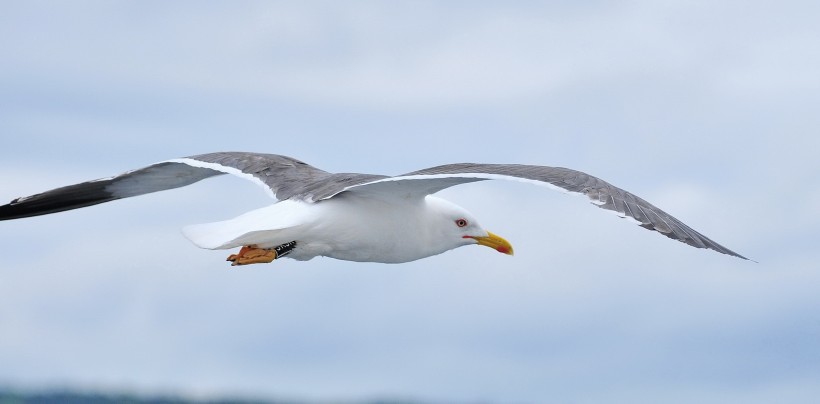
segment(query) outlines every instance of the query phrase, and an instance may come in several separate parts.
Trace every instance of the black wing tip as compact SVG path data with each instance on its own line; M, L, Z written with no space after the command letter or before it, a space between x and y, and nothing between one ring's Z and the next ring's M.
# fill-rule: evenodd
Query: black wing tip
M0 206L0 221L18 219L37 215L32 212L27 212L27 209L19 207L21 202L26 197L19 197L14 199L7 204Z
M13 200L8 204L0 206L0 221L19 219L29 217L35 216L43 214L47 214L48 212L37 213L37 212L30 209L21 208L18 203L21 198L18 198Z
M42 198L42 194L29 197L16 198L6 205L0 206L0 221L19 219L38 216L70 210L94 205L115 200L119 198L109 194L96 195L91 197L79 198Z

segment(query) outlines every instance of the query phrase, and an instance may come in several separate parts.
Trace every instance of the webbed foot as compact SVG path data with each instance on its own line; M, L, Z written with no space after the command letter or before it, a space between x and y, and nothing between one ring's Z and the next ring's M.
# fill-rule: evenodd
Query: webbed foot
M292 241L269 249L255 247L255 245L243 246L237 254L233 254L228 257L226 261L230 261L232 266L244 265L260 263L269 263L276 259L288 254L296 247L296 241Z
M277 252L272 249L263 249L252 246L243 246L237 254L233 254L228 257L226 261L230 261L232 266L244 265L260 263L269 263L277 258Z

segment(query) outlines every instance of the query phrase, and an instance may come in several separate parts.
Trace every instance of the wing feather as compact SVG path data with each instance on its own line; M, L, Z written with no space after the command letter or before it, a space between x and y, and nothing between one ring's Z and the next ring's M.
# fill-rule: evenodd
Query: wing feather
M234 152L221 152L194 156L162 162L115 176L62 187L31 196L18 198L5 205L0 206L0 220L16 219L53 213L85 207L120 199L186 186L210 177L227 173L247 179L261 186L277 199L295 199L309 202L337 192L351 185L373 181L385 176L362 174L331 174L295 159L281 155Z
M413 189L420 196L436 192L451 186L469 182L492 179L519 180L558 188L562 190L587 196L594 205L635 221L641 226L698 248L706 248L744 259L748 259L715 242L642 198L589 174L567 168L529 165L460 163L438 166L417 171L398 176L381 179L369 183L359 184L346 188L345 192L387 192L388 188L396 188L397 183L403 183L405 188ZM397 192L393 189L388 192Z
M85 207L124 198L185 186L209 177L222 174L221 172L174 163L163 162L116 176L81 183L58 188L35 195L15 199L8 204L0 206L0 220L16 219L53 213Z
M347 187L369 182L388 177L383 175L362 174L354 173L329 173L296 159L282 155L236 152L220 152L200 155L177 160L189 164L195 164L232 174L249 176L270 189L278 200L295 199L309 202L326 198L341 191Z

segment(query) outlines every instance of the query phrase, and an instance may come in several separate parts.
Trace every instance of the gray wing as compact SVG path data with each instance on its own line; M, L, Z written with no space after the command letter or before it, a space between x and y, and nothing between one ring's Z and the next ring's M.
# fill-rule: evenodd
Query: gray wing
M339 192L349 186L370 182L387 177L383 175L362 174L354 173L329 173L296 159L282 155L237 152L220 152L194 156L182 159L174 160L187 164L208 168L242 176L250 175L256 182L272 191L276 199L282 200L289 199L298 199L310 202L322 199Z
M260 185L276 198L281 200L294 198L311 202L322 198L317 196L334 194L351 185L377 180L385 176L362 174L331 174L300 161L286 156L237 152L221 152L194 156L166 161L115 176L81 183L55 189L31 196L18 198L5 205L0 206L0 220L16 219L53 213L90 206L119 199L182 187L216 175L233 174L250 180Z
M395 194L400 192L421 195L430 194L455 185L471 182L492 179L516 180L557 187L565 191L586 195L594 204L604 209L612 211L622 217L634 219L641 226L698 248L706 248L744 259L748 259L724 247L688 226L679 220L643 199L633 194L586 173L566 168L528 165L463 163L438 166L358 185L348 187L345 192L386 193Z

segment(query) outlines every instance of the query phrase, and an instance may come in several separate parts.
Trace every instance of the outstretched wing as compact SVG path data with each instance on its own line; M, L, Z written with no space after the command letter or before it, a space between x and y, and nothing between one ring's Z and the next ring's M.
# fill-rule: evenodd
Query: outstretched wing
M421 197L458 184L492 179L515 180L550 186L568 192L586 195L595 205L613 212L621 217L633 219L643 227L698 248L706 248L740 258L746 258L713 241L657 207L637 196L591 175L568 168L527 165L497 164L478 164L464 163L438 166L405 174L347 187L344 192L372 193L390 195L416 195Z
M70 210L116 200L185 186L216 175L231 174L250 180L261 186L277 199L298 199L310 202L321 198L316 196L336 193L350 185L377 180L385 176L361 174L331 174L293 158L278 155L235 152L221 152L194 156L166 161L115 176L86 182L59 188L31 196L18 198L5 205L0 206L0 220L23 218Z

